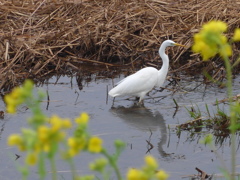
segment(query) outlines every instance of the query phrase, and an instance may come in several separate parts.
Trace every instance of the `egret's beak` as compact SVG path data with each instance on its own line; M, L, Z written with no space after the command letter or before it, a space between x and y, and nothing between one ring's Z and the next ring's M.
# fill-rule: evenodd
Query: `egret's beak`
M187 47L185 45L181 45L181 44L175 43L174 45L183 47Z

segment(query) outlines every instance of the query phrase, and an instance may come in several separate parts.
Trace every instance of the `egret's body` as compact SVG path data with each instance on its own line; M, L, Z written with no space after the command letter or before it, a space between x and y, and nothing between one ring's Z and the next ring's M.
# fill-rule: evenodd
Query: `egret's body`
M139 101L140 102L142 101L145 95L155 87L161 87L163 84L166 78L168 72L169 64L169 59L165 52L166 47L178 45L179 46L184 46L179 44L178 44L170 40L165 40L160 47L159 51L160 57L161 57L163 62L162 66L160 70L156 70L158 69L152 67L148 67L144 68L129 76L119 82L116 87L115 87L108 92L111 97L124 96L128 95L129 96L135 96L140 98Z

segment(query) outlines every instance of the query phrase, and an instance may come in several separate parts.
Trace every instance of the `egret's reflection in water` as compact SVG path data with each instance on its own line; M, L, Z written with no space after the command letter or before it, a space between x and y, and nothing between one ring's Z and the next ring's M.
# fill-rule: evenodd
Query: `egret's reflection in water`
M167 139L167 131L165 121L162 116L158 111L154 111L145 107L142 105L140 106L135 104L130 107L119 106L117 107L113 107L109 110L116 116L117 116L130 126L132 126L144 132L149 132L149 131L153 133L159 129L161 135L159 139L158 146L158 150L161 156L165 157L169 155L163 150L163 145L166 143Z

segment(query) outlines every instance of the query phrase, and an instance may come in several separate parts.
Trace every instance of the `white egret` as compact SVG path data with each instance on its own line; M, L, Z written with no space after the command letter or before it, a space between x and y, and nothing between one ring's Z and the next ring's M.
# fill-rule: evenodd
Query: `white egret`
M159 54L163 61L162 66L160 70L156 70L158 69L152 67L148 67L144 68L129 76L117 83L117 86L110 90L108 94L112 97L123 96L134 96L139 97L139 103L141 103L145 95L149 92L155 87L161 87L163 84L166 78L168 72L169 64L169 60L168 55L165 54L165 49L170 46L183 46L184 48L184 45L178 44L171 40L165 40L162 44L159 49Z

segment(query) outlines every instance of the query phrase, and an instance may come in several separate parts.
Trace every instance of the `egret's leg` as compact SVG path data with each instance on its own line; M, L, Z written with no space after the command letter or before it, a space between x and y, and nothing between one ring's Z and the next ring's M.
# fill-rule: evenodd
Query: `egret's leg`
M145 92L141 93L139 100L139 103L142 104L142 102L146 94L146 92Z
M143 104L143 97L140 97L139 100L138 104L139 102L139 104Z
M112 108L114 106L115 98L115 96L112 101Z
M140 100L140 97L135 97L135 100L138 101Z

